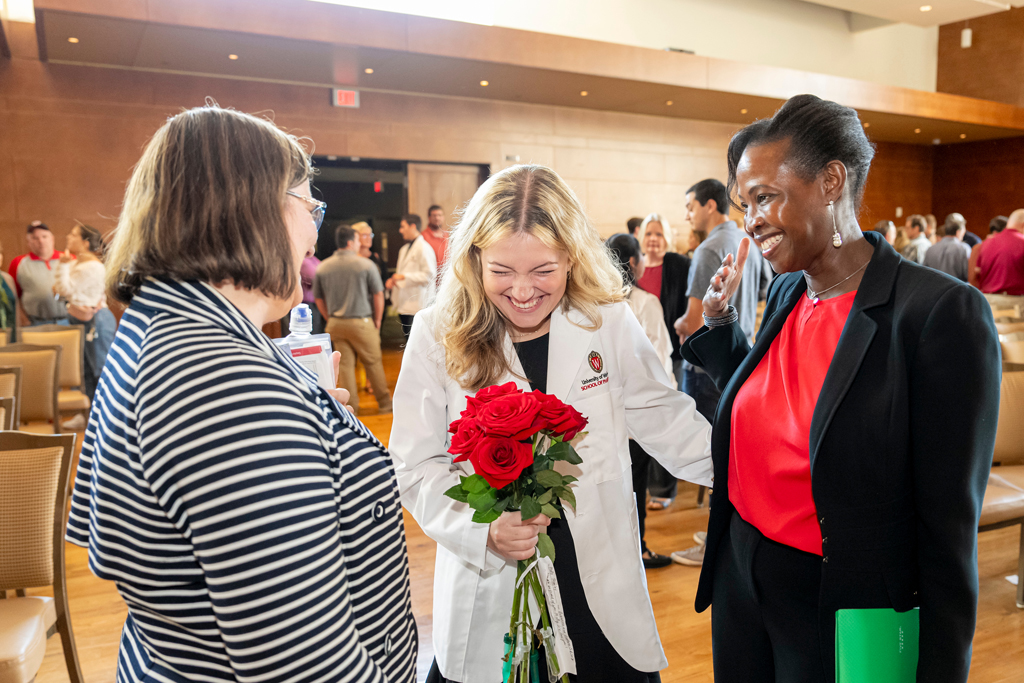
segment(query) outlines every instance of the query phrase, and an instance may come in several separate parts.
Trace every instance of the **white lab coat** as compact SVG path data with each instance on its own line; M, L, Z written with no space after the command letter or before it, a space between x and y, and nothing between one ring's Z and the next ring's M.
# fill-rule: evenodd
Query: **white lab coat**
M547 391L577 408L589 421L586 433L573 442L584 463L576 467L560 461L556 469L576 477L577 511L565 510L576 548L581 579L594 618L618 653L638 671L655 672L668 666L658 636L643 569L627 439L631 437L675 475L699 484L711 486L710 426L696 410L693 399L670 388L661 362L626 302L602 307L602 326L593 333L573 323L584 320L579 312L555 310L551 318ZM395 421L389 447L395 463L403 503L426 534L438 543L433 592L433 640L438 665L445 678L462 683L488 683L501 680L501 659L511 611L516 565L487 548L488 525L472 523L470 507L446 497L443 492L473 471L469 462L452 463L447 428L466 406L467 392L446 374L444 348L434 337L434 308L415 317L394 396ZM509 337L504 338L506 354L517 374L523 372ZM529 383L507 374L499 383L513 381L527 391Z
M631 290L627 300L630 307L652 345L668 376L672 387L677 386L672 367L672 346L664 320L663 309L658 298L635 285Z
M420 235L415 240L402 246L398 256L396 274L402 274L404 279L395 282L392 294L392 304L398 313L404 315L414 315L432 303L435 293L435 284L437 269L436 257L434 251Z

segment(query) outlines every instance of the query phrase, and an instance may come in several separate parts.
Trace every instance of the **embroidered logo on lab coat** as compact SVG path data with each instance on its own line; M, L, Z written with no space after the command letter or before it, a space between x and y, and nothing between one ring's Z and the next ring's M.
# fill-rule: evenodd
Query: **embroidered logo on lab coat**
M595 351L591 351L588 357L588 361L590 365L594 372L600 373L603 367L603 361L601 355Z

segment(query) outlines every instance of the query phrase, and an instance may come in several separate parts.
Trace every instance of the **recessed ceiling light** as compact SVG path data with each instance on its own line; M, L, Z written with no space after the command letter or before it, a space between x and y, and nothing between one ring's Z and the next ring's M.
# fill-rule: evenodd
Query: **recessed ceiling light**
M869 128L871 124L868 122L864 122L863 125L864 128Z
M489 85L489 81L485 80L481 80L479 85L485 87Z
M919 134L921 133L921 129L919 128L915 128L914 131L915 134Z
M744 108L740 110L741 115L742 114L747 114L748 112L749 111L745 108Z
M671 100L667 100L665 104L668 106L671 106L675 103Z
M584 90L580 92L580 95L584 97L588 96L588 91Z
M921 12L927 12L932 10L932 6L930 5L923 5L919 8Z
M960 139L965 139L967 137L965 133L964 135L963 133L959 135Z
M237 54L229 54L228 56L229 60L236 60L239 58Z
M374 69L372 68L366 68L365 70L364 68L364 73L368 74L372 74L374 73Z
M79 43L79 39L76 37L68 37L67 42L74 44L75 44Z

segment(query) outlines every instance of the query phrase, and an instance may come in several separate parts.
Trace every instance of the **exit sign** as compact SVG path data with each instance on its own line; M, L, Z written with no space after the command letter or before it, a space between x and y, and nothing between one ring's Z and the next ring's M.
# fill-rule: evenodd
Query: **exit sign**
M355 90L335 89L332 90L332 104L337 107L354 108L359 108L359 91Z

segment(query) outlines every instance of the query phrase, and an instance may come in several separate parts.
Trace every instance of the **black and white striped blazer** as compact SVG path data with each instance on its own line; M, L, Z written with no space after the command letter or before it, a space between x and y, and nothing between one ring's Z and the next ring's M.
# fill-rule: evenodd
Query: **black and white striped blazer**
M118 661L117 681L304 681L408 683L414 679L417 649L402 512L391 457L369 432L215 289L205 283L150 280L142 288L123 317L95 395L75 483L66 539L89 549L89 566L99 578L115 581L129 609Z

